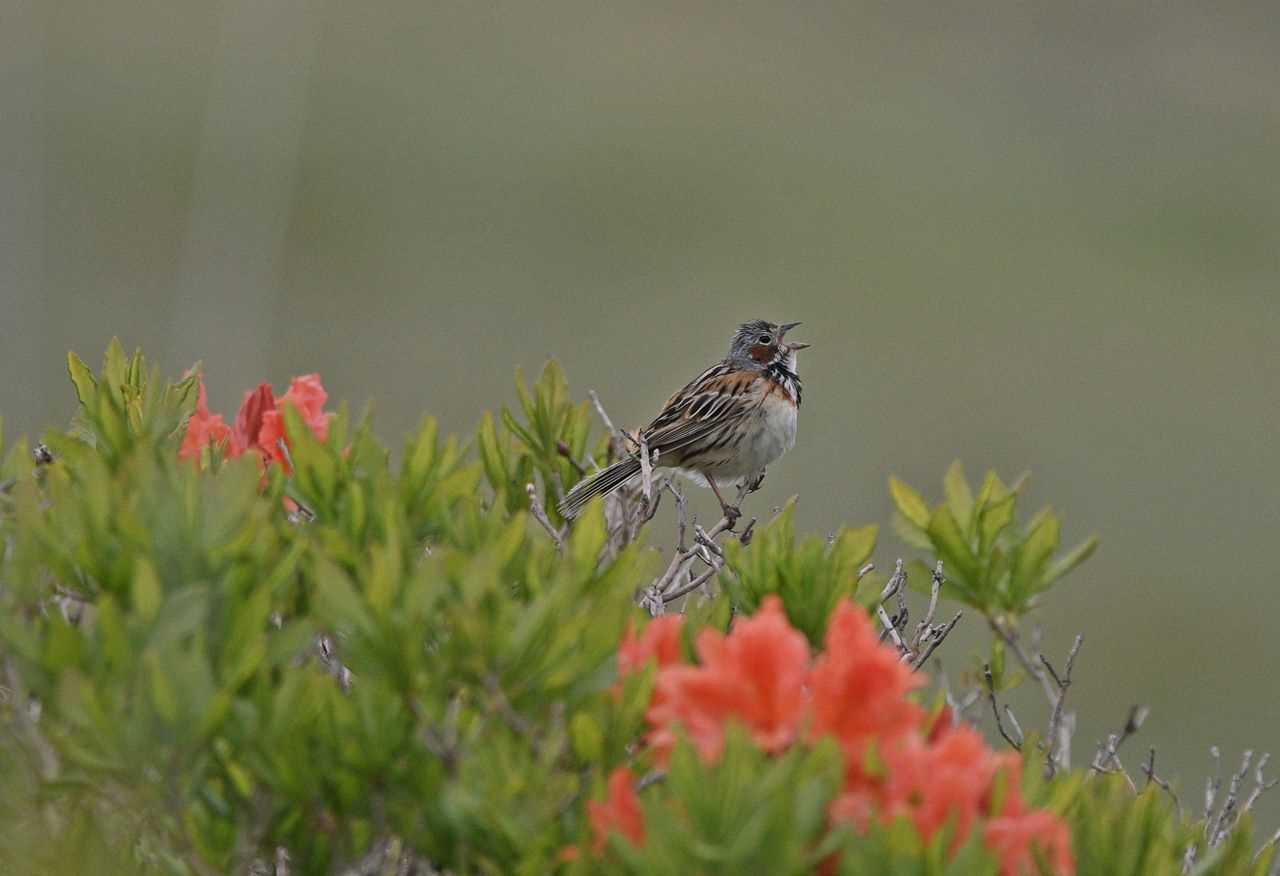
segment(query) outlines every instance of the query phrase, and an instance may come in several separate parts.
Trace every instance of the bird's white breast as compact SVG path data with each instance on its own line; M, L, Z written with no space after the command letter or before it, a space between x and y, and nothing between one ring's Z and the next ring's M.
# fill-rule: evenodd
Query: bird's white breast
M774 462L795 444L797 417L797 406L779 393L769 393L758 407L756 428L749 430L742 451L742 475L752 474Z

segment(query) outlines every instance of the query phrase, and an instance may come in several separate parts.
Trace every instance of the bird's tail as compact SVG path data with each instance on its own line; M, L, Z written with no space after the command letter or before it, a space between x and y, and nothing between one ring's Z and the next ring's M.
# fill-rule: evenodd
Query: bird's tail
M574 486L558 505L559 513L567 519L575 518L590 500L598 496L608 495L640 471L641 467L639 460L630 457L619 460L592 477L581 481Z

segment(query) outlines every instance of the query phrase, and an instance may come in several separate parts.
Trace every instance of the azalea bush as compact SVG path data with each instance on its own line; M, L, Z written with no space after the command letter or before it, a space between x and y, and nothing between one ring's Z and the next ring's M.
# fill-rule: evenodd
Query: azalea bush
M744 519L703 526L687 514L680 486L658 475L629 485L568 524L554 509L565 490L629 446L590 402L577 401L554 363L531 386L518 377L518 407L485 416L474 437L446 437L429 417L392 453L344 407L331 408L318 374L248 389L236 414L211 412L198 368L173 381L114 342L98 372L69 357L76 412L68 429L0 448L0 873L180 874L603 873L949 874L1267 874L1275 850L1254 840L1247 811L1269 780L1249 761L1194 819L1155 767L1125 768L1126 743L1142 724L1137 711L1083 764L1069 760L1074 719L1068 696L1076 654L1041 655L1027 626L1041 596L1089 557L1094 541L1063 550L1055 514L1018 515L1019 488L991 474L976 488L953 466L938 504L892 480L896 531L919 554L903 563L879 554L875 526L844 527L830 538L797 536L790 506L772 520L754 520L744 487ZM982 624L992 636L970 683L939 684L931 661L957 623ZM1043 690L1044 714L1015 716L999 702L1018 683Z

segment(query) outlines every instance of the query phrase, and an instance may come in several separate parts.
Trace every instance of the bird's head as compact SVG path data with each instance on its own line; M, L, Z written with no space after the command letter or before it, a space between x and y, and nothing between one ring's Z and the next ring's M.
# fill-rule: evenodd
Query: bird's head
M811 346L806 343L785 341L785 337L788 331L801 323L776 324L763 320L756 320L742 324L735 334L729 352L729 359L752 364L755 368L764 369L777 364L785 366L788 371L796 372L796 352Z

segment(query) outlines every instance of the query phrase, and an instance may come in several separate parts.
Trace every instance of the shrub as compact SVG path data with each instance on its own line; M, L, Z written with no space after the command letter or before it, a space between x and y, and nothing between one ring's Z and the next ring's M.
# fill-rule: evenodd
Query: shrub
M198 372L171 382L113 342L99 373L68 357L79 409L70 429L0 451L0 872L109 873L758 873L1089 874L1267 873L1273 849L1253 850L1244 767L1204 821L1185 819L1151 766L1143 791L1119 764L1118 749L1141 722L1137 713L1081 770L1066 761L1072 657L1056 668L1019 630L1036 597L1087 557L1093 543L1059 554L1057 518L1048 512L1017 522L1018 492L991 474L975 494L956 466L938 506L894 480L898 531L936 566L904 565L885 577L870 567L876 529L843 529L830 540L796 538L789 508L770 523L701 527L687 517L679 488L662 478L627 487L567 526L554 500L627 442L607 432L592 439L592 405L575 402L554 364L530 387L518 378L520 409L485 417L473 441L442 437L428 418L393 457L344 407L330 413L319 376L298 377L278 399L266 383L249 392L233 421L208 410ZM994 634L983 688L957 694L930 693L923 669L959 618L934 619L946 599L983 618ZM1044 732L1002 727L998 752L970 726L975 710L1018 682L1019 672L1047 695ZM664 496L676 503L677 546L665 563L642 539ZM908 624L907 584L929 592L922 621Z

